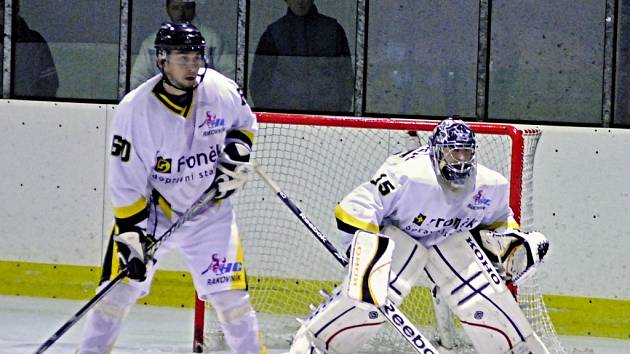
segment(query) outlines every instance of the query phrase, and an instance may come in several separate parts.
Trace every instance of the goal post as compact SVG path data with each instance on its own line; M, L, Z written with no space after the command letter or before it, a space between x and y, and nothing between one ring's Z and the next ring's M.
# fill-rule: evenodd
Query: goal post
M254 144L253 157L309 217L328 239L339 247L334 212L336 204L355 187L370 178L389 155L415 148L425 143L439 120L424 120L346 117L269 113L257 113L259 131ZM243 246L250 293L266 343L271 347L288 347L289 340L299 327L296 317L306 317L311 310L309 305L322 303L320 288L330 293L343 279L345 272L274 195L261 179L254 179L233 197L239 231ZM533 222L533 173L535 150L542 131L536 128L522 128L507 124L468 122L478 138L478 162L504 175L510 182L510 205L523 231L531 230ZM519 293L519 302L537 332L554 353L563 353L534 277ZM414 288L400 308L425 335L431 338L438 335L429 280L424 278ZM199 352L209 347L215 349L221 342L220 328L212 309L197 299L194 326L194 351ZM368 350L379 353L407 351L404 340L392 328L385 328L368 344ZM460 326L454 325L461 338L460 352L470 352Z

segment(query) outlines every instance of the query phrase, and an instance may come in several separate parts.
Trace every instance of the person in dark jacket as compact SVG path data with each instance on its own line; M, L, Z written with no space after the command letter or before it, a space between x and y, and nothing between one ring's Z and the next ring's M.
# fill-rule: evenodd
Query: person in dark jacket
M327 111L350 111L352 107L353 89L353 69L348 42L344 29L335 19L321 14L311 0L285 0L288 6L287 14L267 27L258 44L255 54L250 81L251 97L256 108L288 110Z
M15 57L13 73L13 95L18 96L41 97L55 97L59 86L59 79L49 46L43 36L38 32L29 28L26 22L19 14L19 2L15 0L14 7L17 15L14 20L12 32L13 33Z

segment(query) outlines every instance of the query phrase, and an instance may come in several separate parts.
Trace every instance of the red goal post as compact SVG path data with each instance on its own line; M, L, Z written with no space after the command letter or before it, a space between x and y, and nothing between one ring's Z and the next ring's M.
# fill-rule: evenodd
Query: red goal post
M334 223L334 206L347 192L370 177L389 155L414 148L425 143L439 120L342 117L261 112L256 114L260 127L254 146L253 156L333 243L337 240ZM284 345L299 325L293 318L306 316L310 312L308 304L322 302L317 296L318 289L332 290L343 276L343 271L299 222L295 217L289 216L261 180L252 180L233 198L244 252L252 302L259 316L262 331L269 346ZM533 165L536 147L542 132L536 128L521 128L508 124L468 122L478 138L479 162L502 173L510 182L510 205L523 230L527 231L533 225ZM519 294L521 305L538 333L548 345L559 347L551 353L562 352L542 299L539 286L526 287L524 294ZM433 307L426 284L418 284L401 308L429 337L434 333ZM209 345L216 346L216 337L220 330L216 319L204 303L197 300L194 324L194 351L199 352ZM395 351L405 346L404 342L387 327L371 344L376 352L385 352L385 347Z

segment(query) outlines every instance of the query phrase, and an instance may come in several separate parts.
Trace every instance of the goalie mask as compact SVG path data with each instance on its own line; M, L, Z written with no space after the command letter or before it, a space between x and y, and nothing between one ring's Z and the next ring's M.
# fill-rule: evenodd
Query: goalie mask
M476 140L474 132L470 129L466 123L458 119L458 116L452 116L442 121L434 130L432 135L429 140L430 151L431 157L436 174L448 182L451 187L456 188L462 187L470 176L474 175L474 171L476 167Z
M190 23L186 23L164 22L161 26L156 35L154 43L158 60L167 58L172 51L189 52L198 52L201 56L200 61L193 63L199 65L199 69L204 68L202 72L196 76L200 77L197 84L192 88L195 89L204 77L208 66L206 58L206 42L200 31L196 27ZM162 73L164 80L170 85L182 90L187 91L187 89L178 87L171 82L164 71L164 69L158 65L158 67Z

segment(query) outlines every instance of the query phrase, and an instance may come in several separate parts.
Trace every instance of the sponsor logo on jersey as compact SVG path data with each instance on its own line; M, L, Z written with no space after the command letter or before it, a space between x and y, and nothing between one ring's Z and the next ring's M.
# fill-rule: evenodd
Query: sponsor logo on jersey
M165 158L161 156L157 156L157 157L154 169L156 172L163 173L171 173L172 159L170 158Z
M184 155L177 159L177 172L181 172L185 168L191 169L200 166L204 166L210 164L214 164L218 159L219 154L221 150L219 143L209 148L211 149L207 152L202 152L192 155Z
M445 237L455 232L459 232L462 230L469 230L475 227L478 223L477 219L472 217L460 218L461 217L449 218L431 218L421 213L417 217L413 218L411 223L408 223L403 229L413 237L417 239L418 237L422 236L439 235Z
M216 115L206 110L206 118L203 123L197 127L201 129L205 126L210 129L204 132L203 131L203 136L207 136L212 135L225 131L225 119L217 117Z
M468 207L473 210L478 210L485 209L490 206L491 200L484 197L483 194L483 190L479 190L473 197L473 202L468 204Z
M427 216L419 212L418 216L417 216L413 219L413 223L418 226L421 226L424 221L425 221L426 217Z

